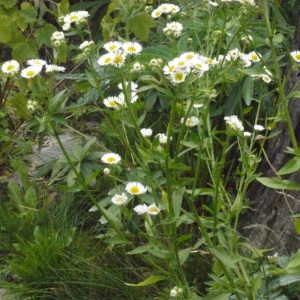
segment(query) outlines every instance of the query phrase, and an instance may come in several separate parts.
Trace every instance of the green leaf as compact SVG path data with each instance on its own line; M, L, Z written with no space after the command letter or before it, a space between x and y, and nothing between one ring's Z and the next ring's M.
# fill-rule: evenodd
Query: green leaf
M209 251L220 261L227 267L233 269L236 267L236 262L242 259L238 256L232 253L230 254L225 251L222 247L209 247Z
M284 175L292 173L299 171L300 167L300 157L294 157L283 166L277 173L279 176Z
M222 292L214 290L213 290L209 292L209 294L204 297L203 300L226 300L230 298L228 297L230 297L232 293Z
M57 4L58 16L59 17L61 17L67 15L69 12L69 0L62 0L61 2Z
M53 32L57 30L56 27L51 24L45 24L44 23L43 28L36 30L34 34L36 38L36 42L39 48L40 47L43 45L45 45L49 47L51 46L51 39L50 39Z
M260 177L255 179L260 182L260 183L270 188L277 189L282 189L298 191L300 190L300 186L298 186L295 182L288 180L284 180L277 177Z
M169 277L159 275L156 275L152 276L145 280L137 284L123 283L126 285L130 286L134 286L138 287L150 285L163 280L165 280Z
M133 17L128 20L129 29L135 34L135 36L143 41L147 41L149 35L150 29L156 27L156 24L152 17L147 13L142 13Z
M280 276L278 280L279 281L279 285L282 286L288 285L295 282L300 282L300 274L287 274Z
M185 187L181 187L181 188L174 189L173 193L172 194L172 203L174 214L175 217L179 217L181 209L182 202L185 191Z
M300 91L293 91L295 92L291 92L287 97L288 99L291 98L300 98Z
M6 44L10 42L12 39L12 30L11 25L12 19L7 16L0 14L0 22L1 26L0 35L0 43Z
M252 76L248 76L243 83L242 90L242 94L246 104L247 105L249 106L250 105L253 98L254 81Z
M300 236L300 219L297 219L294 224L295 229L298 235L299 234Z
M191 252L192 248L185 248L187 249L180 250L178 253L180 265L183 265L184 263L188 258Z
M0 5L2 5L7 9L9 9L15 6L17 2L17 0L1 0L0 3ZM1 31L2 29L2 23L1 25Z
M143 253L147 251L152 247L154 246L150 244L149 244L142 246L138 247L131 251L126 253L126 254L130 255L134 255Z
M144 48L141 54L140 53L140 57L142 57L145 55L146 55L153 58L161 58L167 61L172 59L173 57L172 53L173 53L172 47L171 49L170 47L163 45L159 45L149 48Z
M22 41L15 41L14 37L13 36L13 41L8 44L12 49L12 54L13 58L20 62L22 62L32 58L36 58L38 57L38 53L37 46L35 42L35 40L31 39L25 40L24 36Z

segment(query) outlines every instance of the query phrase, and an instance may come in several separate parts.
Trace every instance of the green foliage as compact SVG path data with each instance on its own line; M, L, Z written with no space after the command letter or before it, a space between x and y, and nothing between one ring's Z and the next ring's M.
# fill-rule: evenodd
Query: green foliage
M256 180L270 188L299 190L299 185L280 176L299 171L299 152L288 109L288 100L300 95L295 89L285 96L286 82L281 73L289 60L295 69L300 67L286 55L292 34L276 3L261 0L259 5L235 1L221 2L191 1L187 4L177 0L178 6L161 6L158 15L153 16L157 5L137 0L89 1L72 4L64 0L48 6L38 3L9 1L0 3L0 20L4 25L0 41L11 48L13 57L20 63L44 53L41 58L54 64L66 63L65 75L44 71L46 67L38 68L33 76L23 75L24 66L12 73L8 66L1 74L0 106L2 119L0 123L2 163L9 159L11 168L19 174L21 182L9 181L0 205L1 251L3 259L3 274L14 279L1 284L13 295L35 299L107 299L171 299L284 299L299 291L299 251L291 258L278 257L276 266L266 255L267 250L257 249L243 239L238 231L238 223L242 213L247 208L246 195L251 183ZM277 134L271 131L277 121L287 121L293 149L287 149L294 157L279 170L274 178L259 177L256 170L264 152L264 142ZM54 138L63 154L38 170L34 179L29 177L28 163L21 156L27 153L23 148L23 139L42 148L47 135ZM71 152L62 141L60 132L67 130L76 138ZM119 50L99 54L100 47L112 40ZM58 39L52 35L62 27L65 31ZM93 22L99 8L104 8L100 14L101 21ZM46 22L45 10L56 22ZM8 181L9 171L2 179ZM16 134L22 124L22 134ZM295 228L299 228L296 214ZM277 104L270 99L279 99ZM43 176L40 183L37 176Z

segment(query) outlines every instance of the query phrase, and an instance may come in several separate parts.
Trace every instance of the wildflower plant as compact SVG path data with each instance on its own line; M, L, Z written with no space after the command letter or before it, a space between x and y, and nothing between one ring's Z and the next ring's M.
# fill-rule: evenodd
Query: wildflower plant
M285 98L280 68L291 58L298 64L299 53L295 51L277 59L277 51L285 49L280 39L276 39L276 22L270 23L267 1L235 1L191 1L185 4L180 1L147 6L141 1L111 1L107 14L102 19L104 41L93 40L88 26L90 13L86 11L74 11L63 16L60 29L55 30L51 37L54 60L50 62L38 59L29 61L23 66L15 60L6 61L2 66L3 75L32 94L26 106L29 114L28 128L43 136L50 134L55 136L64 155L54 166L51 183L62 180L58 187L74 193L84 193L91 201L90 212L98 212L104 229L97 237L111 248L123 247L129 256L137 256L149 271L149 277L139 282L125 282L130 286L146 286L159 282L166 287L162 293L165 298L198 299L205 293L204 299L228 299L232 295L237 299L256 299L263 279L262 272L255 272L263 254L241 238L238 232L238 223L242 213L248 206L246 194L250 185L258 176L256 170L263 154L264 141L269 138L273 117L278 113L276 105L269 107L269 98L280 93ZM85 107L98 116L93 126L101 138L92 139L69 124L75 110ZM71 48L79 51L75 60L83 71L78 74L69 74L66 66L60 65L59 47L68 47L68 34L81 40ZM62 128L68 128L88 141L81 147L77 145L74 153L68 153L59 136ZM186 269L188 264L203 265L204 260L210 269L205 277L207 290L197 291L198 280L195 274ZM72 92L61 88L57 79L66 80L76 88L84 91L81 100L71 104ZM67 173L67 183L61 179ZM290 129L291 139L296 139ZM271 37L267 42L265 36Z

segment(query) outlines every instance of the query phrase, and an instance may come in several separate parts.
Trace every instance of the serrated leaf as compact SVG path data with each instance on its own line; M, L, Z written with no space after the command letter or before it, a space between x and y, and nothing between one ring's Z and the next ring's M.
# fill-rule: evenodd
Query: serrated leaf
M53 32L57 30L56 27L51 24L46 24L42 26L44 27L43 28L36 30L34 34L36 38L36 42L39 47L43 46L41 45L51 46L51 39L50 39Z
M156 276L152 276L145 280L137 284L123 283L126 285L130 286L134 286L138 287L150 285L163 280L165 280L169 277L158 275L154 275Z
M288 180L284 180L277 177L260 177L255 179L260 182L262 184L270 188L277 189L282 189L298 191L300 190L300 186L298 186L295 182Z
M0 14L0 22L1 26L0 35L0 43L6 44L8 43L12 40L11 23L11 18L10 18L7 16Z
M16 42L12 41L14 42L9 43L9 45L12 49L12 54L13 58L20 62L23 62L29 59L38 57L38 53L37 46L34 40L30 39L26 40L24 38L24 41Z
M156 24L152 17L147 13L142 13L133 17L128 20L129 29L135 34L135 36L143 41L147 41L149 35L150 29L156 27Z
M107 41L118 35L117 31L115 31L115 27L118 21L115 17L114 20L111 16L107 15L105 15L102 19L100 24L102 29L102 33L105 41Z
M277 173L279 176L289 174L299 171L300 167L300 157L294 157L283 166Z
M0 3L0 5L2 5L7 9L9 9L15 6L17 2L17 0L1 0ZM2 30L2 26L1 24L1 28Z

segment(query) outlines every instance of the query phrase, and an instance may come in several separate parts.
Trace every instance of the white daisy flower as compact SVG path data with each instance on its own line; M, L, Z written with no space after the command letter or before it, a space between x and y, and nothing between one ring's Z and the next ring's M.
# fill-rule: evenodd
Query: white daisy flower
M40 59L31 59L27 61L26 64L30 66L35 66L33 67L41 68L48 63L44 60Z
M185 70L179 69L175 69L175 70L171 75L171 81L173 84L177 84L185 81L186 75L187 75Z
M151 14L151 17L155 19L156 18L160 17L162 14L163 13L161 9L159 8L155 9L154 9Z
M128 53L119 50L113 53L112 65L117 66L115 67L120 67L124 65L127 54Z
M76 22L77 23L82 21L83 19L88 17L89 15L90 14L86 11L74 11L76 12L72 12L64 17L64 20L63 18L64 23L68 23L70 24L74 22Z
M120 49L122 45L122 43L118 41L112 41L105 43L103 46L104 49L109 52L116 51Z
M142 204L138 205L134 207L134 211L139 215L145 214L147 212L147 208L148 208L146 204Z
M296 62L300 62L300 51L294 51L290 53L292 57Z
M94 45L94 42L92 41L85 41L79 45L79 49L82 50L86 49Z
M150 215L156 215L160 212L160 208L158 207L157 207L154 203L150 205L147 207L147 213Z
M66 31L70 30L71 26L71 23L64 23L62 27L63 30Z
M176 62L175 64L174 60L171 61L167 64L169 65L164 66L163 71L165 75L169 75L173 73L174 72L176 67Z
M197 108L201 108L205 105L202 104L196 103L192 105L194 106L192 107Z
M130 182L126 184L125 190L132 195L138 195L145 194L147 191L147 187L142 184L138 182Z
M143 137L148 137L152 136L153 131L152 130L151 128L142 128L140 131Z
M41 68L40 67L30 66L26 68L21 71L21 76L25 78L32 78L39 74L41 72Z
M51 39L57 40L61 40L65 39L65 36L63 32L61 31L56 31L52 34Z
M138 84L132 81L127 81L126 80L125 85L127 89L128 85L130 85L130 89L132 92L137 90L138 86ZM120 90L124 90L123 89L122 83L120 83L117 85Z
M142 51L142 47L139 43L135 42L125 42L124 44L123 42L122 48L126 53L130 54L134 54L134 55L138 54Z
M183 30L183 26L182 24L178 22L173 21L168 23L167 23L165 28L167 32L167 30L169 30L173 32L181 32Z
M238 131L242 131L243 133L244 129L244 128L241 122L236 115L231 115L233 116L228 116L224 117L224 119L229 126L230 127L234 130Z
M181 123L185 123L185 125L189 127L193 127L197 125L198 123L199 125L199 119L197 117L193 116L191 117L189 117L185 119L186 118L181 118Z
M170 5L170 11L173 15L174 14L180 11L180 7L176 5L172 4L168 4Z
M253 129L254 127L254 130L259 131L263 131L265 128L261 125L256 125L258 124L254 125Z
M256 62L260 61L260 55L254 51L250 52L248 55L250 60L254 62Z
M103 163L112 164L116 164L120 162L121 160L121 156L119 154L113 153L108 153L104 154L101 158L101 160Z
M135 92L131 92L130 96L129 94L129 99L130 103L134 103L138 100L138 96ZM125 96L123 92L121 92L118 97L120 102L123 103L127 102L125 100Z
M9 60L11 61L6 61L2 66L1 68L2 72L6 73L7 74L13 74L19 71L20 66L18 62L15 60Z
M110 96L106 98L103 101L104 105L111 108L118 108L119 104L120 105L119 101L119 97L117 96Z
M251 133L247 131L244 132L244 137L251 137L252 133Z
M159 133L154 137L158 137L159 139L159 143L162 144L166 144L167 142L167 135L163 133ZM170 140L172 140L172 137L170 137Z
M125 193L121 193L123 194L117 194L112 197L111 202L117 205L122 205L126 203L128 199L128 198Z
M55 65L51 64L47 64L46 67L46 73L55 72L63 72L65 71L65 67Z
M261 78L264 82L269 83L272 81L271 77L270 76L266 74L263 74L259 76L261 77Z
M161 4L159 7L159 8L162 12L163 13L170 13L172 10L172 5L167 3L163 3L165 4Z
M114 55L114 53L112 52L108 52L110 53L107 53L101 56L98 60L98 64L102 66L107 65L109 65L113 63Z

